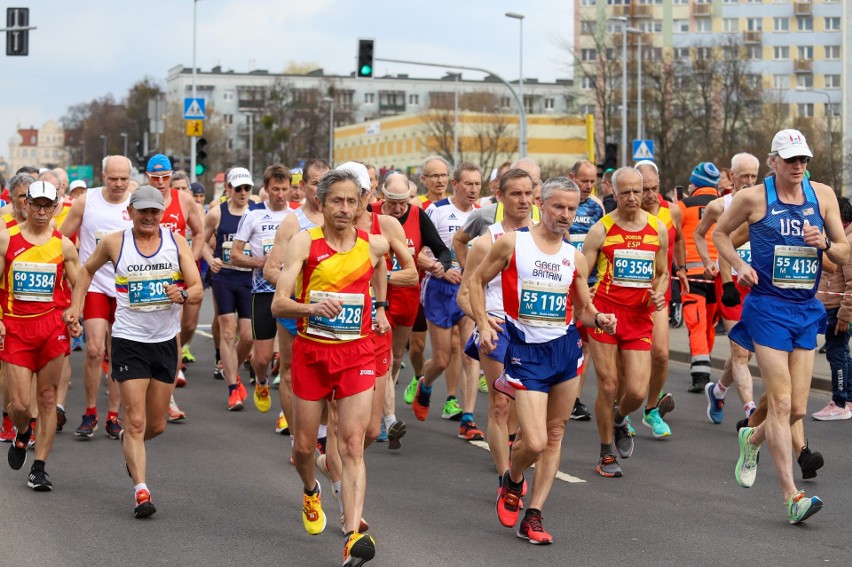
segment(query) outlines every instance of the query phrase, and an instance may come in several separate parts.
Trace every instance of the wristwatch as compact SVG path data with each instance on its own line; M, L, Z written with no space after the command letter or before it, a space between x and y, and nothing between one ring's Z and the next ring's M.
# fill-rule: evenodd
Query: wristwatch
M180 294L183 299L183 303L186 303L188 300L189 295L188 293L185 289L181 289L180 292Z
M377 308L382 307L386 309L388 309L390 304L389 301L385 300L386 301L376 301L375 303L375 307Z
M825 252L829 250L831 246L832 242L827 237L825 240L826 244L824 249L821 250L824 252Z

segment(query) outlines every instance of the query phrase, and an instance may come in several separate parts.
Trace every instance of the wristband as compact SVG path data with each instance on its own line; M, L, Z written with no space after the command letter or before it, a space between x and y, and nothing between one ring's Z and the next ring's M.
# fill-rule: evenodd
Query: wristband
M598 315L600 315L600 312L597 312L594 317L594 320L596 328L600 329L601 327L598 321Z
M376 301L375 303L375 307L377 308L381 307L386 309L389 308L389 301L385 300L386 301Z
M387 274L387 281L390 282L391 278L391 274L389 271Z

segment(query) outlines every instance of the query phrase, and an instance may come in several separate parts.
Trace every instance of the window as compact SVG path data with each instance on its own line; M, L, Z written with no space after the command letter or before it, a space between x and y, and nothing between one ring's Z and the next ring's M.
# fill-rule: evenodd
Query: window
M544 101L544 106L545 110L553 110L555 107L555 99L553 98L545 98Z
M236 94L234 90L224 90L222 94L222 97L223 101L231 101L235 100L236 96Z
M590 48L592 49L581 49L581 61L595 61L597 57L596 49Z
M729 33L739 33L739 18L723 18L723 28L724 32Z
M789 31L789 19L785 17L775 17L773 19L774 27L774 31L779 32L785 32Z
M825 88L830 89L839 89L841 85L840 80L841 76L838 74L828 74L824 76L824 82Z
M841 103L834 103L830 104L825 104L825 113L830 116L840 116Z
M594 115L596 111L596 106L593 104L583 104L585 105L580 105L580 114L585 115L590 114Z
M762 25L763 21L762 18L747 18L747 24L746 29L749 31L762 31Z
M595 89L595 81L593 77L584 76L581 80L581 89Z
M698 60L708 60L712 58L712 47L696 47L695 52L695 58Z
M223 119L225 124L233 124L233 119L234 115L232 114L223 114Z
M409 99L408 101L409 105L419 105L419 95L417 94L410 94L408 98Z
M776 60L789 60L789 46L773 46L773 58Z
M723 4L737 4L739 0L723 0Z
M829 60L836 60L840 59L840 46L836 45L830 46L824 46L825 54L824 59Z
M596 0L581 0L581 6L595 6L596 4Z
M798 59L802 59L813 60L813 46L798 46L797 51L798 55Z
M689 19L673 19L673 33L689 33Z
M365 104L374 104L375 102L375 93L365 93L365 95L364 100Z
M813 21L812 17L808 16L797 16L797 27L798 31L813 31Z
M773 88L778 89L790 89L790 75L773 75Z
M797 77L797 88L813 88L813 76L810 74L799 74Z
M500 107L504 109L510 108L510 107L512 103L510 97L501 97L500 102Z
M591 20L582 20L581 23L581 34L594 34L596 27L596 22Z
M758 45L747 45L746 48L746 59L751 60L762 60L762 46Z
M824 17L824 23L825 31L840 31L840 17Z
M673 49L673 55L674 59L679 60L689 60L689 48L685 47L678 47Z
M646 20L638 24L638 28L643 32L648 33L662 33L662 20Z
M799 117L813 117L814 113L814 103L798 103L797 108L797 112Z
M687 5L689 4L689 0L673 0L672 4L675 5Z
M763 81L762 75L749 73L745 75L746 84L749 88L754 89L758 89L762 87Z
M712 18L704 18L695 20L696 26L696 33L710 33L712 30Z

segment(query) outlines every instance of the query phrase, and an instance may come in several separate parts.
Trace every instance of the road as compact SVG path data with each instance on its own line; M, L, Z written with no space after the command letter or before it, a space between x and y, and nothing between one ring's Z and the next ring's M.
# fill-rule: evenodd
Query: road
M849 564L849 523L852 495L846 488L851 468L850 422L822 423L807 420L806 431L812 448L825 454L827 463L816 479L799 485L826 502L823 511L801 526L789 526L768 449L762 452L757 481L752 489L739 488L732 472L738 453L733 423L741 416L734 394L724 423L715 427L706 420L704 396L686 393L688 366L673 363L669 388L676 393L677 409L668 416L674 434L667 441L654 440L635 414L632 421L638 430L634 457L623 461L624 479L604 479L594 473L598 444L594 422L568 423L560 470L569 481L557 480L543 513L545 527L556 539L552 546L532 547L498 524L494 506L498 478L486 449L457 439L457 423L441 420L436 407L427 422L418 423L403 402L399 385L397 414L409 424L402 450L393 453L380 443L367 450L369 489L365 514L377 543L377 557L370 565L396 566L589 565L814 565ZM35 494L26 487L26 470L14 471L3 465L0 475L0 517L6 527L0 536L0 565L321 565L340 565L343 542L332 498L325 501L330 523L322 536L307 536L300 521L301 485L289 461L289 442L273 432L277 411L261 414L250 403L244 412L226 412L226 386L212 378L212 340L198 335L192 349L199 361L188 367L189 386L176 392L187 421L169 426L164 435L148 444L149 484L158 512L144 522L133 518L133 489L124 469L119 443L108 439L101 428L90 441L72 435L83 409L80 351L72 354L74 371L66 430L59 433L47 466L55 491ZM480 393L475 420L484 427L487 396ZM813 393L809 409L813 412L827 403L827 394ZM581 397L591 406L594 399L594 380L588 381ZM443 382L438 383L434 400L443 400ZM105 415L106 398L101 394L98 408Z

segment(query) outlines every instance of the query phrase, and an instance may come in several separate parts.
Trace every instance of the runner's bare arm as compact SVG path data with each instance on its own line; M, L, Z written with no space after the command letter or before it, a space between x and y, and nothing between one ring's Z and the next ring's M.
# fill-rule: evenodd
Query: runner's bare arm
M515 250L516 233L507 233L493 243L490 249L471 277L469 288L469 294L470 308L480 332L480 345L484 353L489 353L497 346L497 330L487 314L485 300L484 285L494 279L496 275L506 268Z
M187 211L186 219L186 223L193 235L203 235L204 231L204 221L203 208L199 209L199 206L189 194L180 193L181 205L184 211ZM204 240L197 237L193 239L191 248L195 261L199 260L202 256L204 244Z
M86 202L87 194L84 194L74 200L60 230L60 231L64 236L69 237L78 231L81 225Z
M298 232L299 228L298 221L295 215L288 215L281 223L276 231L273 246L263 266L264 270L263 274L265 279L272 285L276 285L280 275L284 261L284 255L288 245L293 236Z
M474 315L470 305L470 283L472 277L490 249L491 245L490 238L478 238L475 241L467 257L467 268L463 274L461 283L457 297L457 302L459 306L465 313L465 314L473 319Z
M120 251L123 237L123 230L105 236L95 248L88 260L79 268L72 296L71 306L66 313L70 313L73 319L65 319L66 324L72 324L79 321L87 291L96 272L107 262L115 263Z
M418 281L418 275L413 258L408 248L405 234L401 225L397 219L388 215L380 215L379 219L381 231L387 240L391 251L396 257L401 269L393 272L388 272L391 277L387 280L390 285L401 287L408 287L415 286Z
M668 233L664 224L658 220L657 223L657 229L660 242L660 246L656 253L655 260L655 275L651 297L653 303L658 311L662 310L665 306L665 295L670 282L667 251L668 243Z
M180 235L175 235L175 240L178 246L180 268L182 273L186 291L188 295L185 303L196 304L201 302L204 294L203 286L200 275L193 252L185 238ZM176 288L170 293L168 289L166 290L171 300L177 303L183 303L183 299L179 293L179 287L170 285L166 288ZM176 292L178 297L174 297Z
M617 320L614 314L599 312L593 304L588 286L588 268L584 254L576 249L574 259L576 270L569 292L571 303L585 326L591 329L599 327L609 334L615 334Z

